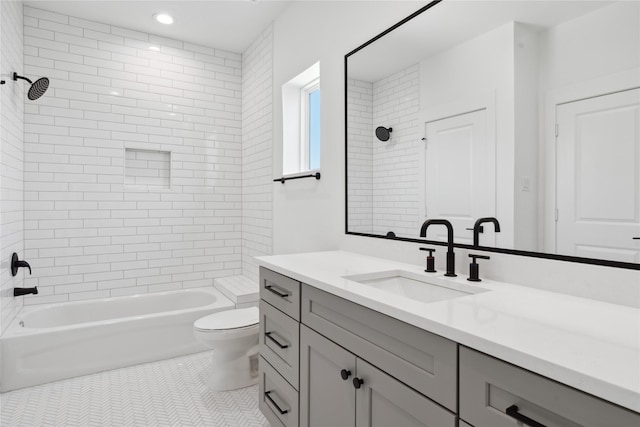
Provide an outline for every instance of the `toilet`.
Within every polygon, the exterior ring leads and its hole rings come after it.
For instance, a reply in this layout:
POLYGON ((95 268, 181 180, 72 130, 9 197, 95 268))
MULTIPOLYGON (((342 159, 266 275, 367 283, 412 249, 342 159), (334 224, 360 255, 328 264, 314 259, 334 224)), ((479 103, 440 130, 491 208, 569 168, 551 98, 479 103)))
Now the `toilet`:
POLYGON ((194 335, 197 340, 213 350, 212 363, 206 382, 209 388, 214 391, 227 391, 246 387, 257 383, 258 377, 258 345, 259 323, 259 311, 257 307, 251 307, 240 309, 234 309, 217 312, 194 321, 194 335))

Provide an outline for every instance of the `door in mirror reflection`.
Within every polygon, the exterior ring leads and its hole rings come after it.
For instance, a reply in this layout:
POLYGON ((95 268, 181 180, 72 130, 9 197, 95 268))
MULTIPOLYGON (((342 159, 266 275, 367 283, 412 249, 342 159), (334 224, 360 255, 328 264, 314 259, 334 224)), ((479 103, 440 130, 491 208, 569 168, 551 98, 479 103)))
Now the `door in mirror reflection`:
POLYGON ((617 93, 604 95, 560 105, 556 108, 558 129, 557 146, 558 163, 564 166, 557 171, 557 201, 556 248, 559 253, 591 258, 610 259, 636 263, 640 262, 640 244, 632 238, 640 235, 640 88, 617 93))
MULTIPOLYGON (((487 147, 494 141, 488 141, 486 129, 486 109, 470 112, 425 123, 424 168, 425 191, 421 192, 422 218, 443 218, 449 220, 454 228, 454 238, 457 243, 472 244, 472 228, 477 217, 495 216, 495 206, 493 195, 495 191, 495 159, 489 154, 494 152, 487 147)), ((435 227, 428 230, 427 240, 446 240, 446 229, 435 227)), ((482 245, 495 245, 495 238, 492 234, 482 238, 482 245)))

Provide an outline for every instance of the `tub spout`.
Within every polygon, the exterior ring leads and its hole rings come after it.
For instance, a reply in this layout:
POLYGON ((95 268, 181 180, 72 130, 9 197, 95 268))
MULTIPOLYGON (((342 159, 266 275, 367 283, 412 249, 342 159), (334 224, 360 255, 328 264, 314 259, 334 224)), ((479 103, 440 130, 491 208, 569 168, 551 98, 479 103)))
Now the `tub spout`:
POLYGON ((14 288, 14 297, 30 294, 38 294, 37 286, 32 288, 14 288))

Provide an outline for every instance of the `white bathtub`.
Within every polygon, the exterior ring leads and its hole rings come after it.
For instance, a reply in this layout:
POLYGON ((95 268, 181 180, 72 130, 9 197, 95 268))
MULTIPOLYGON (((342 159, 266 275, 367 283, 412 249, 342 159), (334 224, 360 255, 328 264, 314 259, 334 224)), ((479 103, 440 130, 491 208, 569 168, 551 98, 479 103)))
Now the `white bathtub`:
POLYGON ((213 287, 191 289, 84 301, 25 307, 19 312, 0 339, 0 392, 6 391, 96 372, 203 351, 208 349, 195 340, 193 333, 193 321, 213 312, 234 308, 234 304, 213 287))

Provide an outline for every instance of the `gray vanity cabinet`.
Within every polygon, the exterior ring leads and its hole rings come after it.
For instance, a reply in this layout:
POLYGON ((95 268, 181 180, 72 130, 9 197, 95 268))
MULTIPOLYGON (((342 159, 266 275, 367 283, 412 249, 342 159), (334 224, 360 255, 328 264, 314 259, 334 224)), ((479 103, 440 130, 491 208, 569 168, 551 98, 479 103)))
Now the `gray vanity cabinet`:
POLYGON ((300 427, 386 427, 391 426, 414 427, 434 426, 438 427, 455 426, 456 416, 394 378, 305 326, 301 326, 300 403, 300 427))
POLYGON ((355 406, 356 390, 352 383, 356 369, 356 356, 312 330, 302 325, 300 331, 300 427, 349 426, 355 426, 355 406))
POLYGON ((273 427, 298 427, 299 419, 298 376, 299 372, 300 282, 285 276, 261 267, 260 272, 260 313, 259 344, 260 348, 259 369, 259 408, 273 427))
POLYGON ((512 427, 526 425, 552 427, 596 426, 601 427, 640 427, 640 415, 526 370, 460 345, 447 339, 269 270, 260 268, 260 367, 259 407, 273 427, 402 427, 423 426, 448 427, 512 427))
POLYGON ((515 427, 523 424, 532 426, 561 427, 591 426, 596 427, 640 427, 640 414, 625 409, 531 372, 468 348, 460 346, 460 417, 471 424, 480 427, 486 426, 497 427, 515 427))

